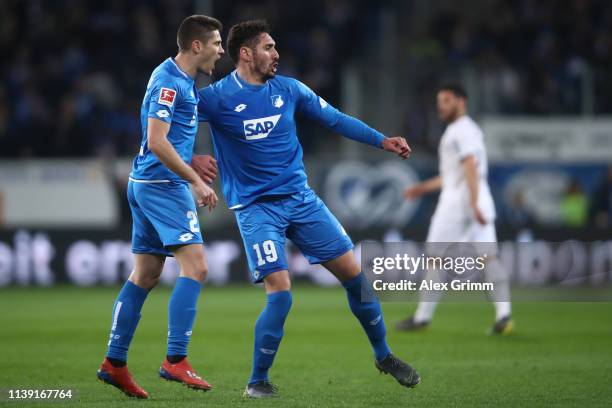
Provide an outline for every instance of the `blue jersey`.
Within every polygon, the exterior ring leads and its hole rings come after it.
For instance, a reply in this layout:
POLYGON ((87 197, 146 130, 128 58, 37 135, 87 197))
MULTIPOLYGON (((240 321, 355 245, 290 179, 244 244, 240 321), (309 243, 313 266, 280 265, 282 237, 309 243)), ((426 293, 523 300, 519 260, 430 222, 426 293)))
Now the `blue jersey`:
POLYGON ((162 182, 173 181, 186 182, 162 164, 156 156, 149 150, 147 140, 147 127, 148 118, 154 118, 171 124, 167 138, 185 162, 191 163, 194 144, 198 126, 197 120, 198 100, 198 93, 193 79, 179 68, 172 58, 168 58, 154 70, 149 81, 142 105, 141 112, 142 141, 140 151, 134 161, 130 177, 134 180, 140 180, 152 182, 162 182))
POLYGON ((379 147, 384 138, 382 134, 356 119, 340 112, 302 83, 292 78, 277 76, 262 85, 252 85, 245 82, 234 71, 223 79, 199 91, 199 119, 209 123, 226 201, 231 209, 243 208, 262 196, 291 194, 308 189, 307 178, 302 160, 303 152, 296 133, 295 113, 300 112, 313 119, 335 132, 355 140, 379 147))

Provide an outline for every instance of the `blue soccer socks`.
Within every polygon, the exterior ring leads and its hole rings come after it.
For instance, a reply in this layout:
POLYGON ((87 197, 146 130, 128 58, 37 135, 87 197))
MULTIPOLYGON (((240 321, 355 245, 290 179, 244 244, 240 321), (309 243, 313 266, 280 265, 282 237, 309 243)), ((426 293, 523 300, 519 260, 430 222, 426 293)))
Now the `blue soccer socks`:
POLYGON ((391 352, 386 341, 386 329, 379 300, 372 296, 375 301, 362 302, 362 287, 367 288, 368 284, 363 273, 352 279, 342 283, 347 293, 348 302, 352 312, 357 317, 368 337, 374 351, 376 360, 381 362, 391 352))
POLYGON ((284 333, 283 327, 292 303, 292 296, 290 291, 279 291, 267 295, 267 302, 255 325, 255 336, 253 362, 253 367, 249 384, 253 384, 260 381, 268 380, 268 371, 272 364, 276 355, 280 343, 284 333))
POLYGON ((189 342, 196 314, 196 309, 198 297, 202 286, 198 281, 187 277, 178 277, 168 305, 168 343, 167 356, 186 356, 189 342))
POLYGON ((118 295, 113 308, 113 317, 110 338, 108 345, 107 357, 111 359, 122 361, 127 361, 127 355, 129 346, 141 316, 140 312, 144 302, 148 294, 148 290, 140 287, 128 280, 124 285, 118 295))

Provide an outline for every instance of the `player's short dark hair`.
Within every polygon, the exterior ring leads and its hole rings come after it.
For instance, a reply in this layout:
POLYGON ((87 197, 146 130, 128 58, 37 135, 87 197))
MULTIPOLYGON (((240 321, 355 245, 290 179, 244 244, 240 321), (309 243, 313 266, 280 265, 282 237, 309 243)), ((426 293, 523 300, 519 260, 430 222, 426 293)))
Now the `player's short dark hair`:
POLYGON ((462 84, 456 83, 451 83, 453 82, 449 83, 446 83, 442 85, 438 88, 438 92, 445 91, 447 91, 453 93, 456 97, 460 97, 466 99, 466 101, 468 97, 465 89, 462 84))
POLYGON ((183 20, 180 25, 177 34, 177 44, 180 51, 185 51, 191 48, 191 43, 195 40, 200 40, 202 41, 207 40, 210 33, 216 30, 221 31, 222 27, 222 23, 215 18, 204 15, 191 15, 183 20))
POLYGON ((239 61, 240 48, 244 46, 251 48, 255 48, 259 35, 263 33, 270 33, 271 31, 270 25, 264 20, 249 20, 233 25, 230 29, 228 35, 226 48, 232 60, 236 63, 239 61))

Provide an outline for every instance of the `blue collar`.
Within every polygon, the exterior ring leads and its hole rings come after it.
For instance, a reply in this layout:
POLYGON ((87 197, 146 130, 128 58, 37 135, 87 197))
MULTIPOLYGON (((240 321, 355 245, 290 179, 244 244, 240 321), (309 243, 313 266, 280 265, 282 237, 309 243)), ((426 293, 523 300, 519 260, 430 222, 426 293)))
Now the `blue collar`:
POLYGON ((193 82, 194 82, 194 79, 180 68, 176 62, 173 57, 170 57, 166 60, 168 61, 172 62, 171 63, 179 73, 187 79, 193 82))

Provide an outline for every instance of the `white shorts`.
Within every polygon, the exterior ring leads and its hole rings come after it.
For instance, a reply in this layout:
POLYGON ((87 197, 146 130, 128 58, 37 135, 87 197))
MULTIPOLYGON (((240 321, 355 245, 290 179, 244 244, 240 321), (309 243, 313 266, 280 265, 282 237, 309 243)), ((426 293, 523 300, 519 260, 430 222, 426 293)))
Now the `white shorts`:
POLYGON ((498 249, 495 224, 492 222, 482 225, 472 217, 459 217, 459 214, 454 214, 454 216, 444 217, 437 212, 432 219, 427 238, 427 251, 429 255, 442 256, 464 256, 471 254, 470 256, 481 256, 494 257, 498 255, 498 249), (466 243, 457 245, 452 243, 466 243))
POLYGON ((427 242, 497 242, 496 230, 494 222, 490 222, 484 225, 481 224, 472 217, 464 216, 460 214, 450 214, 447 212, 436 211, 432 219, 428 233, 427 242))

